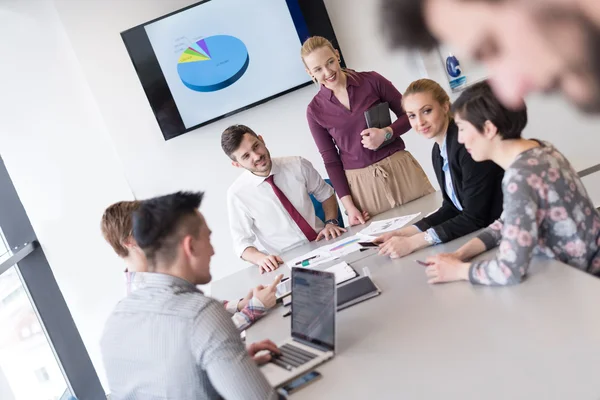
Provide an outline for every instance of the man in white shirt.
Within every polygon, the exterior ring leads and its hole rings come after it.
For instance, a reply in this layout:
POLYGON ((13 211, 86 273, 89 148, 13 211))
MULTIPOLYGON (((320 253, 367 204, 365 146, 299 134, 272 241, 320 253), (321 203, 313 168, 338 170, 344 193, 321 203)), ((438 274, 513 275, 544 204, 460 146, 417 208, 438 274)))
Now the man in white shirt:
POLYGON ((245 260, 259 266, 261 273, 276 270, 283 261, 278 255, 296 246, 315 240, 335 238, 343 234, 346 230, 338 226, 338 206, 334 191, 321 177, 310 162, 300 157, 271 158, 263 138, 245 125, 233 125, 223 132, 221 142, 223 150, 232 160, 232 165, 247 170, 230 186, 227 196, 230 226, 236 254, 245 260), (322 204, 325 215, 325 223, 316 216, 313 204, 310 198, 311 193, 322 204), (259 251, 254 244, 257 240, 265 248, 266 252, 259 251))

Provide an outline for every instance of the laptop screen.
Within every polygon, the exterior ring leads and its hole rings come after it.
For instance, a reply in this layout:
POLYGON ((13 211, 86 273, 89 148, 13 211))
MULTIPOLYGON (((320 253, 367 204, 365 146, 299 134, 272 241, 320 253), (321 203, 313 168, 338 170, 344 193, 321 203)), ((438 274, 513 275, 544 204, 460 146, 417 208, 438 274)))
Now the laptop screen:
POLYGON ((292 316, 291 329, 293 338, 303 340, 332 351, 334 350, 335 334, 336 296, 335 274, 326 272, 295 267, 292 271, 292 316))

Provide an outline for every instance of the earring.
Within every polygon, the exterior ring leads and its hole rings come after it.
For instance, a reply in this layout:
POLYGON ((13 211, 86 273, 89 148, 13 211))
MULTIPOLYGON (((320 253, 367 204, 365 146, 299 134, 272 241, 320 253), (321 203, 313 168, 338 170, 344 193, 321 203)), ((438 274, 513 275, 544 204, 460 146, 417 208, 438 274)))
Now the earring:
POLYGON ((320 89, 320 85, 317 80, 314 76, 311 76, 313 82, 315 86, 319 91, 320 89))

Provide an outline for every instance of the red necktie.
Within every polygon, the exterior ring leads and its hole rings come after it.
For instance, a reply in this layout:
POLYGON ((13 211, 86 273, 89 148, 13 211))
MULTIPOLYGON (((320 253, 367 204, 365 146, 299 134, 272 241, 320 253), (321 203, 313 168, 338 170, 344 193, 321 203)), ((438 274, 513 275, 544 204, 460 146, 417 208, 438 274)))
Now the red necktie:
POLYGON ((276 185, 273 180, 274 176, 272 175, 265 179, 266 182, 270 184, 275 194, 291 217, 304 234, 309 241, 313 241, 317 238, 317 234, 315 231, 293 205, 286 196, 276 185))

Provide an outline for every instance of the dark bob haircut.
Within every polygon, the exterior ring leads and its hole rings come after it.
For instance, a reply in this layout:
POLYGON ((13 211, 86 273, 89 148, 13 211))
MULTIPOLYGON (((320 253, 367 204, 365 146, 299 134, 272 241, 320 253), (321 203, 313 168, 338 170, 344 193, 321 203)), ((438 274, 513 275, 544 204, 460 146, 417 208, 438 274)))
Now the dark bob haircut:
POLYGON ((497 127, 499 133, 503 140, 520 138, 523 131, 527 124, 527 110, 525 105, 520 110, 511 110, 502 105, 493 92, 487 81, 483 81, 475 84, 464 90, 456 101, 452 104, 452 111, 454 115, 472 124, 479 132, 483 132, 485 122, 489 121, 497 127))

